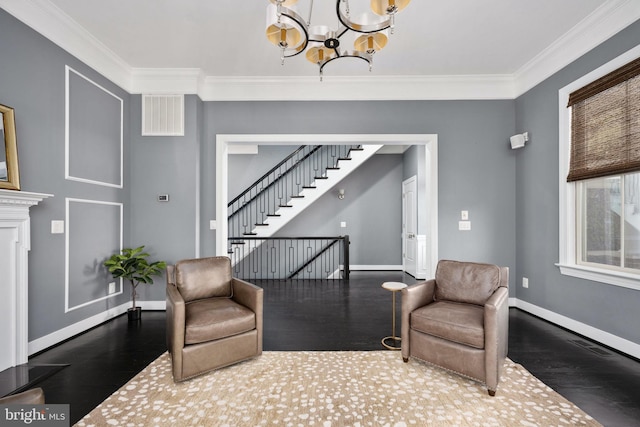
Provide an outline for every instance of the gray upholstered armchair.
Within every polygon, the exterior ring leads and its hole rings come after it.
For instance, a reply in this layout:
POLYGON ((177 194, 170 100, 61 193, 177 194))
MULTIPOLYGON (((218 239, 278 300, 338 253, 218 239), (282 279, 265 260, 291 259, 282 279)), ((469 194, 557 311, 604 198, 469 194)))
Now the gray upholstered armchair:
POLYGON ((435 278, 403 289, 402 294, 402 322, 401 337, 402 357, 405 362, 414 357, 486 384, 489 394, 494 397, 508 348, 508 268, 495 265, 441 260, 438 264, 435 278))
POLYGON ((232 277, 231 263, 228 257, 212 257, 207 258, 183 260, 167 268, 167 344, 172 362, 174 381, 182 381, 206 372, 257 356, 262 355, 263 313, 263 289, 244 281, 232 277))

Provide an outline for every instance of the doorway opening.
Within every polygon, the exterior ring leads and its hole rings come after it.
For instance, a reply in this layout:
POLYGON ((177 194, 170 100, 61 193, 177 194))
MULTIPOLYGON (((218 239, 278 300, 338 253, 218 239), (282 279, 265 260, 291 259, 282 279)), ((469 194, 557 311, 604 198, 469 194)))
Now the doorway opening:
POLYGON ((310 145, 378 144, 402 146, 421 145, 425 146, 424 155, 424 164, 426 169, 418 185, 424 188, 424 196, 425 204, 421 220, 427 224, 428 241, 425 246, 427 252, 424 256, 426 273, 427 277, 431 277, 438 259, 438 185, 437 134, 276 134, 254 135, 230 134, 218 134, 216 138, 216 255, 226 256, 228 233, 227 215, 228 193, 228 158, 230 146, 281 145, 298 145, 302 143, 310 145))

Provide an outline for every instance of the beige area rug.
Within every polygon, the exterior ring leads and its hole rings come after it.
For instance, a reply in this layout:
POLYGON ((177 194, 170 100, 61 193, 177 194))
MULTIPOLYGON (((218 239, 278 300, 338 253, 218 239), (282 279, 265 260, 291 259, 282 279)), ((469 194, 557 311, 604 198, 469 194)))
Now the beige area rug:
POLYGON ((266 352, 260 357, 177 384, 172 379, 169 355, 165 353, 81 420, 77 426, 319 426, 566 426, 570 425, 599 426, 599 423, 534 377, 520 365, 508 360, 495 397, 490 397, 483 385, 415 360, 404 364, 398 351, 346 352, 266 352))

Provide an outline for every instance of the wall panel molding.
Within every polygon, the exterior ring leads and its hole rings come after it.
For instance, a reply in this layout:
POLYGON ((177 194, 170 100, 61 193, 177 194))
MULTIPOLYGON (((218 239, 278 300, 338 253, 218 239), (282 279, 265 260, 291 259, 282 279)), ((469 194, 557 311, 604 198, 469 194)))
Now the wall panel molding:
MULTIPOLYGON (((108 223, 93 224, 97 228, 101 228, 100 232, 104 234, 115 234, 115 238, 118 249, 122 250, 123 240, 123 204, 118 202, 110 202, 84 199, 66 198, 65 221, 65 313, 102 301, 115 297, 123 293, 123 281, 112 279, 110 275, 104 279, 104 283, 100 282, 101 277, 98 271, 102 269, 101 262, 109 256, 113 248, 100 247, 101 241, 92 247, 87 247, 82 240, 74 240, 75 232, 73 227, 77 227, 72 220, 72 210, 74 205, 105 206, 118 208, 118 223, 111 227, 108 223), (87 298, 82 302, 72 301, 72 293, 77 282, 81 283, 79 290, 86 292, 82 287, 97 290, 97 297, 91 299, 87 298), (77 258, 78 254, 82 254, 85 264, 81 267, 82 275, 72 277, 74 270, 77 274, 77 266, 72 266, 73 259, 77 258), (115 280, 118 289, 112 294, 107 294, 107 283, 115 280), (96 276, 90 279, 88 270, 92 268, 96 276), (100 286, 104 286, 104 295, 101 294, 100 286), (93 260, 89 259, 93 256, 93 260)), ((77 226, 81 235, 83 230, 91 227, 92 223, 77 226)), ((97 218, 82 218, 82 220, 94 220, 97 218)), ((91 232, 92 240, 96 240, 91 232)))

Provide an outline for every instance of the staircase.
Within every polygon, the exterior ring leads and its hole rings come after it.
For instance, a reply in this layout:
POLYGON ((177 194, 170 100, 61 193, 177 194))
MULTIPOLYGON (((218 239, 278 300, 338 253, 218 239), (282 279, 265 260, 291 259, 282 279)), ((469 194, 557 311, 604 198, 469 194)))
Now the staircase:
POLYGON ((230 212, 229 219, 229 253, 234 265, 246 257, 263 242, 259 238, 267 238, 272 236, 285 225, 311 205, 323 195, 374 155, 383 146, 379 144, 356 146, 302 146, 286 159, 266 174, 244 193, 229 203, 230 212), (233 250, 240 245, 246 245, 250 250, 233 250), (242 237, 250 237, 250 243, 242 237))

